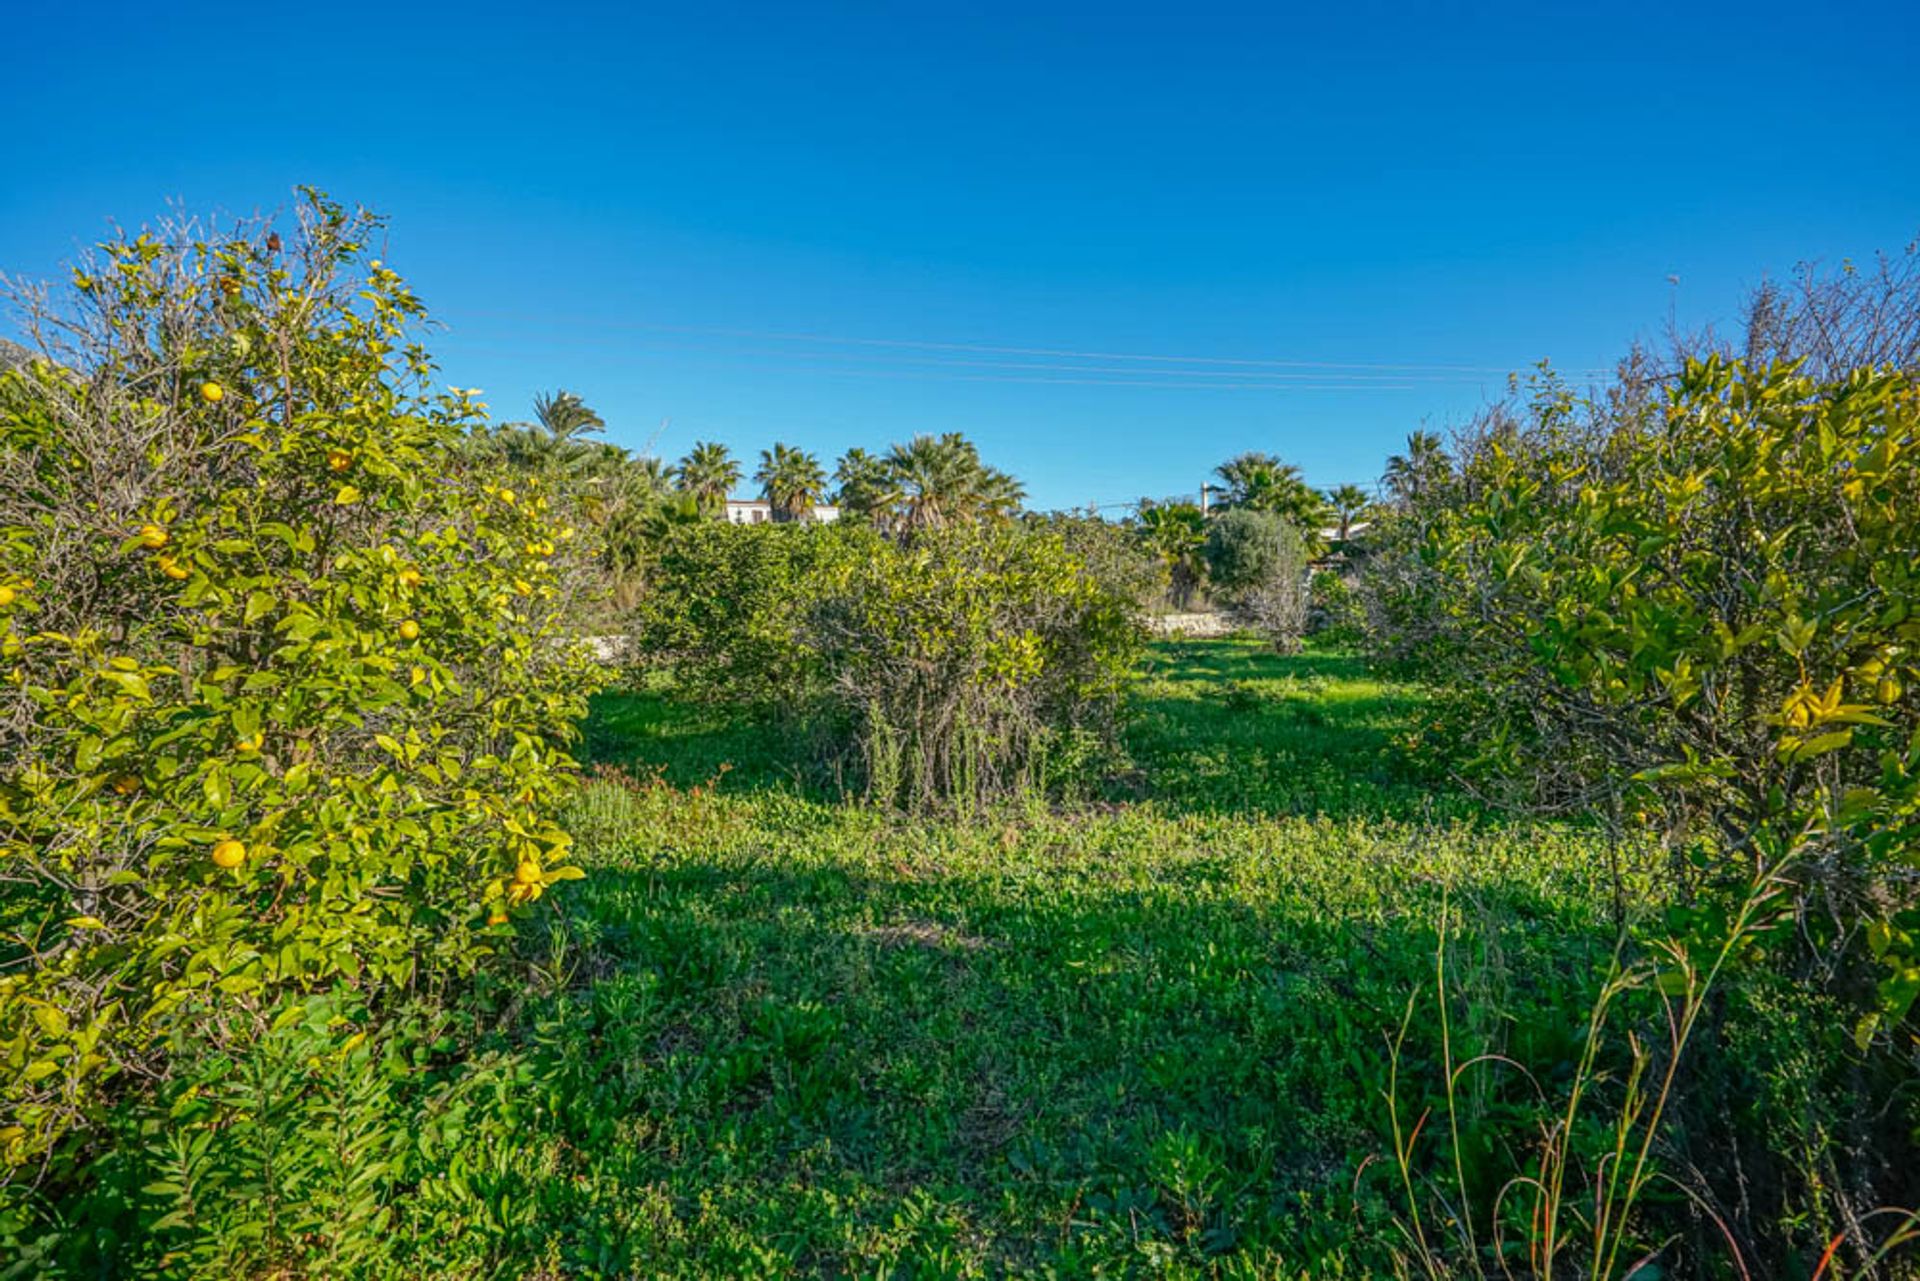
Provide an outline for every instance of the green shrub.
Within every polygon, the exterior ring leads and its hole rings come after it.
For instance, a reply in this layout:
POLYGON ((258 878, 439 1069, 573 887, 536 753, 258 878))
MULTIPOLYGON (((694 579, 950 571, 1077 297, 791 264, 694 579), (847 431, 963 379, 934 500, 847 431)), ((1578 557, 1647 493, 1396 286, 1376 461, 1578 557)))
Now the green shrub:
MULTIPOLYGON (((1864 940, 1880 973, 1880 1013, 1901 1016, 1920 992, 1912 870, 1920 842, 1920 594, 1920 392, 1908 375, 1864 369, 1821 385, 1783 365, 1761 370, 1718 360, 1689 363, 1662 404, 1622 393, 1582 418, 1573 399, 1546 382, 1525 419, 1500 419, 1470 447, 1456 474, 1417 512, 1384 617, 1423 619, 1409 645, 1461 698, 1462 728, 1481 762, 1526 781, 1540 800, 1654 818, 1678 838, 1713 837, 1696 851, 1708 883, 1743 885, 1755 865, 1795 851, 1806 894, 1791 934, 1822 944, 1864 940)), ((1710 932, 1721 908, 1699 918, 1710 932)))
POLYGON ((1358 595, 1341 574, 1330 570, 1323 570, 1313 574, 1309 583, 1307 632, 1325 644, 1344 647, 1362 644, 1367 636, 1365 614, 1358 595))
POLYGON ((800 622, 819 589, 819 564, 832 542, 849 537, 843 528, 806 523, 743 525, 709 520, 674 527, 663 540, 651 587, 633 615, 636 647, 650 667, 672 669, 684 695, 697 700, 735 705, 765 712, 793 711, 795 697, 809 698, 819 680, 819 656, 808 645, 800 622))
POLYGON ((1059 536, 1008 526, 958 526, 924 532, 901 545, 872 538, 843 542, 807 615, 806 635, 822 660, 824 705, 831 722, 850 725, 853 752, 869 796, 913 808, 998 799, 1077 776, 1112 735, 1112 719, 1123 681, 1139 649, 1141 634, 1134 602, 1084 572, 1059 536))
POLYGON ((1283 653, 1297 649, 1307 623, 1307 556, 1301 536, 1292 521, 1280 513, 1234 508, 1215 517, 1208 525, 1206 547, 1208 574, 1213 591, 1237 620, 1259 633, 1283 653))
POLYGON ((821 761, 883 803, 917 807, 973 803, 1055 784, 1080 773, 1110 740, 1120 687, 1141 641, 1138 601, 1127 586, 1088 571, 1059 533, 1008 524, 954 524, 895 540, 865 526, 782 527, 709 525, 685 531, 662 557, 657 590, 641 609, 639 628, 644 648, 672 667, 683 688, 706 698, 758 707, 810 728, 826 748, 821 761))
POLYGON ((0 1146, 15 1171, 94 1119, 111 1093, 165 1076, 167 1040, 181 1028, 239 1041, 262 1033, 285 995, 333 989, 374 1002, 470 971, 505 938, 508 912, 568 876, 567 838, 550 818, 573 773, 564 745, 592 670, 562 633, 555 566, 571 548, 539 496, 492 485, 463 466, 458 437, 480 408, 466 392, 428 393, 429 359, 406 335, 423 310, 393 271, 364 255, 375 222, 311 195, 285 245, 265 224, 206 239, 189 229, 114 241, 75 273, 71 305, 31 316, 50 355, 0 375, 0 851, 7 889, 0 915, 0 1146))

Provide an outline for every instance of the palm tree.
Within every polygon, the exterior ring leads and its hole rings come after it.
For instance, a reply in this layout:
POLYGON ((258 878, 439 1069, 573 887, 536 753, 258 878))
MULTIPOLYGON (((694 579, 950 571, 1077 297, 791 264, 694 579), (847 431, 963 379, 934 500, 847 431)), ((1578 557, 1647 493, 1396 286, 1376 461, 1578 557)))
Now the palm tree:
POLYGON ((586 435, 605 431, 605 423, 601 416, 589 407, 579 395, 563 389, 554 393, 536 395, 534 402, 536 420, 554 442, 561 446, 573 445, 586 435))
POLYGON ((1370 496, 1359 485, 1345 484, 1327 492, 1324 496, 1336 519, 1336 541, 1342 543, 1349 541, 1353 525, 1369 510, 1371 503, 1370 496))
POLYGON ((1322 529, 1329 516, 1322 496, 1306 483, 1299 468, 1268 454, 1251 452, 1240 455, 1219 466, 1215 472, 1227 485, 1226 506, 1282 515, 1295 527, 1311 554, 1323 543, 1322 529))
POLYGON ((791 521, 807 519, 825 491, 827 477, 817 458, 810 453, 776 442, 771 449, 762 451, 760 464, 754 478, 772 508, 776 520, 791 521))
POLYGON ((741 477, 741 468, 725 445, 713 442, 696 442, 691 451, 681 459, 673 473, 680 490, 692 496, 703 511, 710 513, 720 510, 741 477))
POLYGON ((1147 547, 1166 568, 1169 575, 1169 595, 1176 608, 1186 609, 1205 580, 1206 517, 1197 504, 1183 501, 1156 504, 1143 499, 1139 511, 1141 537, 1147 547))
POLYGON ((1407 437, 1406 454, 1396 454, 1389 458, 1383 478, 1387 487, 1398 500, 1404 503, 1417 502, 1421 496, 1446 477, 1451 467, 1451 462, 1438 435, 1422 430, 1416 430, 1407 437))
POLYGON ((892 446, 884 461, 900 494, 901 524, 907 529, 936 528, 953 521, 1008 517, 1017 512, 1024 497, 1024 488, 1010 475, 982 464, 976 447, 958 432, 940 436, 918 435, 909 442, 892 446))
POLYGON ((535 422, 510 422, 477 432, 473 438, 476 449, 518 470, 555 475, 572 475, 612 454, 624 460, 625 452, 614 445, 583 439, 589 434, 604 431, 604 420, 575 393, 563 390, 534 397, 535 422))
POLYGON ((857 446, 848 450, 840 459, 833 474, 836 488, 834 501, 844 516, 867 519, 883 530, 889 526, 902 497, 901 491, 887 460, 857 446))

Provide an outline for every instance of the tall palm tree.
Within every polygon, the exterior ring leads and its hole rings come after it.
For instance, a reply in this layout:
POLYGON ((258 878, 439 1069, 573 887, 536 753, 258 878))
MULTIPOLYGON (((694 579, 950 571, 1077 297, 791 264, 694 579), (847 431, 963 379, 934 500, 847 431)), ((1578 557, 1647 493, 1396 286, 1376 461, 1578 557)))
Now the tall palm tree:
POLYGON ((623 458, 625 452, 610 444, 585 440, 587 435, 605 430, 604 420, 578 394, 563 390, 534 397, 535 422, 510 422, 475 433, 474 445, 483 453, 519 470, 570 476, 613 453, 623 458))
POLYGON ((720 510, 741 477, 741 468, 725 445, 714 442, 696 442, 691 451, 682 458, 674 470, 674 477, 680 490, 692 496, 703 511, 710 513, 720 510))
POLYGON ((1321 531, 1329 516, 1322 495, 1307 484, 1299 468, 1269 454, 1250 452, 1241 455, 1219 466, 1215 472, 1227 485, 1226 506, 1281 515, 1293 525, 1311 552, 1317 551, 1323 540, 1321 531))
POLYGON ((833 474, 836 487, 834 500, 844 516, 868 520, 884 530, 890 525, 903 495, 887 460, 857 446, 849 449, 840 459, 833 474))
POLYGON ((605 423, 602 417, 587 405, 579 395, 563 389, 551 394, 537 394, 533 402, 536 420, 552 440, 561 445, 570 445, 586 435, 605 431, 605 423))
POLYGON ((1349 540, 1353 526, 1370 508, 1371 500, 1366 491, 1356 485, 1345 484, 1327 492, 1324 496, 1336 519, 1336 541, 1343 543, 1349 540))
POLYGON ((1437 483, 1446 477, 1452 464, 1438 435, 1422 430, 1416 430, 1407 437, 1406 453, 1390 456, 1382 479, 1396 499, 1408 503, 1416 502, 1437 483))
POLYGON ((906 529, 937 528, 953 521, 1007 517, 1018 511, 1025 489, 1010 475, 982 463, 976 447, 958 432, 940 436, 918 435, 908 443, 893 445, 884 459, 900 494, 901 523, 906 529))
POLYGON ((826 474, 817 458, 810 453, 776 442, 771 449, 762 451, 760 464, 754 478, 772 508, 776 520, 793 521, 809 518, 825 491, 827 480, 826 474))

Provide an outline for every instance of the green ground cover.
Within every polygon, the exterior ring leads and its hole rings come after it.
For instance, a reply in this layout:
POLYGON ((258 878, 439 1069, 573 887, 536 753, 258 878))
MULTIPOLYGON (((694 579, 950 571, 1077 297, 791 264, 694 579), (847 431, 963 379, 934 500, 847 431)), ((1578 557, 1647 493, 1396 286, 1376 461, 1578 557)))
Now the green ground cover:
MULTIPOLYGON (((1252 1276, 1360 1274, 1385 1265, 1397 1244, 1385 1166, 1359 1167, 1386 1150, 1387 1041, 1433 967, 1436 922, 1445 902, 1471 916, 1474 944, 1464 978, 1501 1022, 1463 1033, 1532 1061, 1558 1062, 1613 937, 1589 839, 1569 829, 1476 823, 1471 806, 1403 765, 1395 744, 1418 700, 1339 655, 1279 656, 1226 639, 1157 646, 1134 695, 1131 747, 1139 771, 1109 801, 961 824, 897 819, 803 790, 764 731, 677 706, 660 691, 601 698, 588 729, 588 754, 601 773, 571 815, 593 874, 564 900, 556 988, 517 1017, 534 1031, 523 1051, 541 1100, 493 1159, 520 1226, 498 1223, 489 1257, 655 1275, 756 1275, 795 1270, 864 1276, 1130 1273, 1141 1270, 1252 1276)), ((1403 1074, 1432 1070, 1431 1035, 1413 1033, 1403 1074)))

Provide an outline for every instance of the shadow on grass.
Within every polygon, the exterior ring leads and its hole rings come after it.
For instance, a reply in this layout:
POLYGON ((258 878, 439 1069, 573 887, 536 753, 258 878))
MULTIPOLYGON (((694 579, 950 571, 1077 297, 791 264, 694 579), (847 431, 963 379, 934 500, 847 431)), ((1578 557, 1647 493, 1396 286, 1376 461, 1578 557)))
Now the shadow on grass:
MULTIPOLYGON (((1421 705, 1417 691, 1373 676, 1357 656, 1319 651, 1283 657, 1257 641, 1223 638, 1159 642, 1152 647, 1128 694, 1126 746, 1135 770, 1107 790, 1115 801, 1152 800, 1171 813, 1377 817, 1411 820, 1489 817, 1455 787, 1415 766, 1402 741, 1421 705)), ((681 789, 715 782, 726 795, 779 790, 823 800, 838 800, 839 792, 818 762, 819 744, 804 730, 772 717, 752 717, 731 709, 685 703, 658 685, 597 696, 585 727, 582 761, 659 775, 681 789)))
MULTIPOLYGON (((530 1011, 542 1029, 533 1074, 552 1103, 525 1148, 595 1154, 560 1180, 528 1171, 561 1255, 604 1258, 615 1241, 628 1262, 714 1275, 770 1267, 837 1274, 884 1256, 918 1271, 948 1247, 993 1274, 1057 1267, 1064 1275, 1130 1269, 1147 1241, 1192 1267, 1227 1253, 1306 1266, 1323 1257, 1383 1264, 1388 1188, 1373 1179, 1351 1196, 1358 1164, 1381 1145, 1382 1034, 1396 1025, 1408 992, 1431 976, 1433 889, 1410 886, 1383 919, 1329 913, 1314 895, 1282 892, 1260 903, 1235 897, 1233 869, 1215 867, 1211 886, 1136 873, 1116 883, 1093 865, 1049 876, 1032 856, 1011 875, 990 856, 936 870, 861 853, 859 837, 838 854, 770 856, 766 849, 594 871, 569 913, 592 961, 575 986, 530 1011), (664 1198, 684 1211, 667 1237, 618 1216, 664 1198)), ((1569 926, 1565 906, 1497 889, 1501 963, 1542 981, 1510 997, 1508 1028, 1579 1027, 1577 1009, 1607 940, 1569 926)), ((1412 1081, 1434 1073, 1432 1035, 1417 1028, 1407 1051, 1412 1081)), ((1566 1049, 1511 1044, 1507 1048, 1550 1057, 1566 1049)), ((1490 1162, 1489 1182, 1511 1172, 1490 1162)))
POLYGON ((592 699, 579 754, 584 766, 609 765, 644 775, 657 770, 664 781, 680 789, 716 783, 719 791, 735 793, 779 789, 830 798, 833 793, 821 790, 820 771, 810 760, 810 737, 770 717, 755 717, 726 708, 700 706, 676 700, 665 690, 643 688, 602 693, 592 699))

